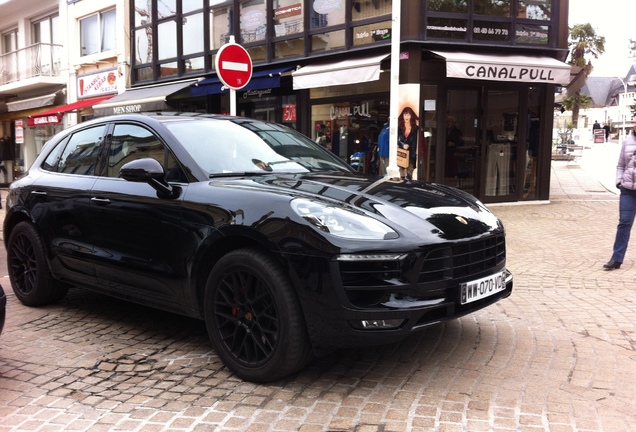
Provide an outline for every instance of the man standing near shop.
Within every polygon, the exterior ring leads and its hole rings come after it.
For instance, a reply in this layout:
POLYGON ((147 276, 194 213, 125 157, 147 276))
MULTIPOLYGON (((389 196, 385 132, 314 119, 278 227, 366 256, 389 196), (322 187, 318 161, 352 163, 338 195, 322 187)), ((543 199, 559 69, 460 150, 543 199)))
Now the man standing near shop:
POLYGON ((389 124, 387 121, 384 125, 378 137, 378 155, 380 160, 380 164, 379 171, 380 175, 386 175, 386 170, 388 166, 389 162, 389 151, 390 137, 389 124))

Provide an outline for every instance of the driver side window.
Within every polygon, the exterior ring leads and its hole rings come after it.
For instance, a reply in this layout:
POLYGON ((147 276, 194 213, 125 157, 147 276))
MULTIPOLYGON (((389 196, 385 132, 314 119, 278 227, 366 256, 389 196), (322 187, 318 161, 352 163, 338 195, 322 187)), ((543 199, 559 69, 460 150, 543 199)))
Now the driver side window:
POLYGON ((156 136, 148 130, 140 126, 127 124, 117 124, 114 129, 111 140, 109 153, 107 173, 107 177, 119 177, 119 172, 122 166, 131 161, 144 158, 151 158, 157 160, 164 168, 168 181, 174 181, 178 182, 185 181, 185 177, 176 159, 172 154, 156 136))

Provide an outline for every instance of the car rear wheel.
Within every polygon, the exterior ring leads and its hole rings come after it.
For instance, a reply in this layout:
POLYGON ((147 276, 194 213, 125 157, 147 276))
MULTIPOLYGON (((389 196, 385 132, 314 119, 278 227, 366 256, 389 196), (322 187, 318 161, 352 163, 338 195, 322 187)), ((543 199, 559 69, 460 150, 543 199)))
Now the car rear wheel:
POLYGON ((54 279, 51 274, 45 254, 45 250, 42 239, 33 225, 27 222, 19 222, 11 232, 7 245, 7 254, 8 272, 13 290, 17 298, 24 304, 30 306, 39 306, 53 303, 62 299, 68 293, 68 286, 54 279))
POLYGON ((218 354, 229 369, 242 379, 255 382, 264 382, 276 380, 300 370, 311 360, 311 349, 301 309, 296 295, 281 266, 270 256, 255 249, 243 249, 229 253, 221 259, 213 269, 208 279, 205 294, 205 321, 210 338, 218 354))

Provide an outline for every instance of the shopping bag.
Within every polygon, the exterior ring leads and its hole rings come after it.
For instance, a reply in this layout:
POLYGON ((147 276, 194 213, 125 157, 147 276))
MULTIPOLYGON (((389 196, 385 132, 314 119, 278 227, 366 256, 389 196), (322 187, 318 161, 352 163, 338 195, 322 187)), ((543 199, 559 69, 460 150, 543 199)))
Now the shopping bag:
POLYGON ((408 168, 409 166, 409 150, 404 149, 400 148, 397 148, 397 163, 398 167, 404 168, 408 168))

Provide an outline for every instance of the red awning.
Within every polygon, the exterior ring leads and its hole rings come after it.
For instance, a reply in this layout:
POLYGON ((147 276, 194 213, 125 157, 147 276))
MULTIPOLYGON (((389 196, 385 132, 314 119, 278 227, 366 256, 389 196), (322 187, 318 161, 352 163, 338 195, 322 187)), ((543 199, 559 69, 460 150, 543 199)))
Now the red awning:
POLYGON ((59 124, 61 121, 64 113, 91 106, 98 103, 109 99, 115 95, 106 96, 88 99, 80 100, 66 105, 62 105, 36 114, 28 117, 28 126, 44 126, 54 124, 59 124))

